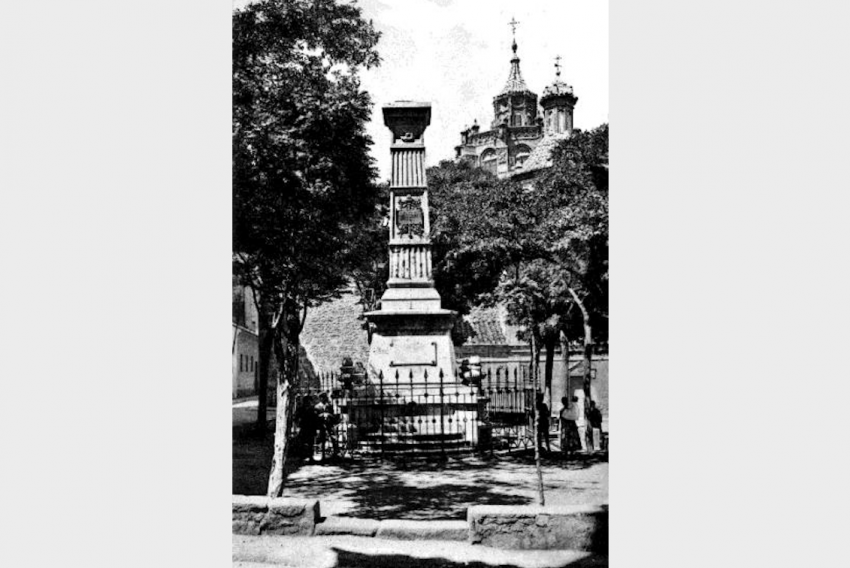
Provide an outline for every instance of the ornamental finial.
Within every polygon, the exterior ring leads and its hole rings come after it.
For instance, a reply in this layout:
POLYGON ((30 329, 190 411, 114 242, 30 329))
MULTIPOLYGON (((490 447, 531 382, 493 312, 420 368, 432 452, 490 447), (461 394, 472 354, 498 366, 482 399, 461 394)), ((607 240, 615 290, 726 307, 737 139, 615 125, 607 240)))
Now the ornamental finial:
POLYGON ((512 49, 516 57, 517 46, 515 34, 516 30, 516 26, 521 22, 516 21, 512 16, 512 20, 508 23, 512 28, 512 38, 513 36, 512 49))
POLYGON ((560 60, 562 59, 560 55, 559 55, 555 57, 556 63, 555 62, 556 73, 556 77, 560 77, 561 71, 561 67, 560 60))

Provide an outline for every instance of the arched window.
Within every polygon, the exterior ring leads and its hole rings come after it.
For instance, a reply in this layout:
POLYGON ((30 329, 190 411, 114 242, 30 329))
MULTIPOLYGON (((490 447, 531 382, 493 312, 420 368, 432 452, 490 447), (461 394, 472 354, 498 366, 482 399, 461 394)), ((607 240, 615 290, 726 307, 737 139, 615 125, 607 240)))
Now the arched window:
POLYGON ((527 146, 523 144, 519 144, 521 145, 516 146, 514 156, 514 163, 517 167, 522 165, 528 158, 532 150, 527 146))
POLYGON ((491 147, 481 154, 481 168, 494 174, 498 173, 497 172, 497 168, 496 153, 491 147))

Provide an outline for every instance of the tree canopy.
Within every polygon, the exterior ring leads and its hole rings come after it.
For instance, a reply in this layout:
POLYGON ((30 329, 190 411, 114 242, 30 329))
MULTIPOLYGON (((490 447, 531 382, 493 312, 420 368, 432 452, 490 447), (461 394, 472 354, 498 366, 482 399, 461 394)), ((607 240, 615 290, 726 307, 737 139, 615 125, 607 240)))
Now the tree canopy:
POLYGON ((570 338, 579 339, 582 329, 585 343, 607 338, 608 266, 608 126, 604 125, 589 132, 578 131, 558 144, 552 153, 552 165, 530 182, 520 182, 510 179, 501 180, 467 162, 444 162, 428 171, 434 214, 433 224, 435 280, 446 305, 465 314, 471 305, 499 303, 506 307, 510 321, 524 327, 524 339, 551 350, 562 332, 570 338))
POLYGON ((269 485, 269 496, 280 496, 289 418, 289 386, 298 374, 299 339, 308 308, 335 296, 347 283, 357 265, 357 254, 350 245, 362 222, 374 216, 378 191, 374 183, 376 171, 367 151, 372 142, 364 130, 373 109, 369 95, 361 89, 358 72, 380 63, 375 47, 380 36, 356 4, 327 0, 263 0, 233 11, 232 122, 233 173, 233 232, 234 274, 254 291, 259 317, 259 392, 258 425, 265 429, 266 396, 272 357, 277 361, 278 397, 274 460, 269 485))
POLYGON ((371 25, 361 19, 359 7, 332 1, 266 0, 233 12, 233 248, 237 255, 237 271, 253 286, 270 297, 282 294, 302 305, 316 301, 345 283, 347 236, 357 223, 372 212, 377 192, 372 182, 376 173, 367 152, 371 141, 364 131, 371 112, 371 98, 359 88, 358 67, 376 65, 379 59, 374 49, 378 36, 371 25))

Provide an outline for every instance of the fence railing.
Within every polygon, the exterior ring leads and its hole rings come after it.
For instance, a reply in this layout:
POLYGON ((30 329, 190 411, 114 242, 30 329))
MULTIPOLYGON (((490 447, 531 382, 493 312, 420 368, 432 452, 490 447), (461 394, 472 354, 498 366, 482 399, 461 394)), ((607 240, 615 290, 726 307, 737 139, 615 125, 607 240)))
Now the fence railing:
POLYGON ((480 380, 465 383, 456 376, 447 377, 442 373, 395 372, 392 377, 345 377, 336 373, 321 373, 316 387, 298 390, 295 395, 295 429, 293 433, 298 448, 307 455, 334 455, 346 457, 365 455, 444 456, 478 450, 483 451, 525 449, 533 445, 532 430, 534 395, 527 369, 495 365, 482 369, 480 380))

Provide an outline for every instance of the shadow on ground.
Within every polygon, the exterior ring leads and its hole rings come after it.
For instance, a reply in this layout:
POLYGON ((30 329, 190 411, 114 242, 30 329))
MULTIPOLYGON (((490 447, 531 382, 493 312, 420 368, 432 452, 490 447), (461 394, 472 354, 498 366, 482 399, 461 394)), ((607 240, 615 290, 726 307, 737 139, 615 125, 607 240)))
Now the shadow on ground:
POLYGON ((261 495, 266 493, 271 465, 274 441, 272 432, 258 433, 251 424, 240 427, 234 427, 232 431, 232 493, 239 495, 261 495))
MULTIPOLYGON (((533 476, 529 474, 534 464, 533 451, 484 457, 470 456, 441 460, 378 459, 363 456, 332 461, 325 465, 311 465, 294 458, 288 459, 285 495, 348 503, 348 509, 334 514, 383 520, 392 518, 416 520, 465 519, 469 505, 526 505, 534 503, 533 476)), ((234 494, 263 495, 266 491, 273 450, 273 432, 258 434, 250 427, 233 428, 233 470, 232 489, 234 494)), ((568 457, 552 452, 541 459, 545 472, 562 472, 562 478, 544 472, 544 480, 547 496, 568 491, 574 496, 593 491, 601 482, 586 480, 575 482, 563 478, 609 461, 606 453, 568 457)))
MULTIPOLYGON (((469 505, 528 505, 534 503, 534 494, 517 490, 517 478, 528 480, 529 467, 534 463, 533 456, 512 455, 494 459, 482 459, 473 457, 436 462, 418 461, 353 461, 336 465, 332 468, 311 467, 318 473, 304 478, 300 474, 289 479, 289 490, 303 496, 331 495, 354 504, 352 511, 339 516, 366 517, 379 520, 395 518, 412 520, 465 519, 469 505)), ((547 460, 545 465, 566 469, 583 469, 605 460, 604 456, 582 456, 583 459, 566 462, 547 460)), ((554 485, 546 488, 555 490, 554 485)))
MULTIPOLYGON (((437 557, 425 558, 420 558, 407 555, 395 554, 380 555, 365 554, 337 548, 332 548, 337 555, 337 566, 341 568, 356 567, 389 568, 409 567, 428 568, 522 568, 514 564, 494 564, 475 561, 467 562, 459 562, 437 557)), ((607 556, 592 555, 581 559, 561 564, 563 568, 575 568, 608 567, 607 556)))

